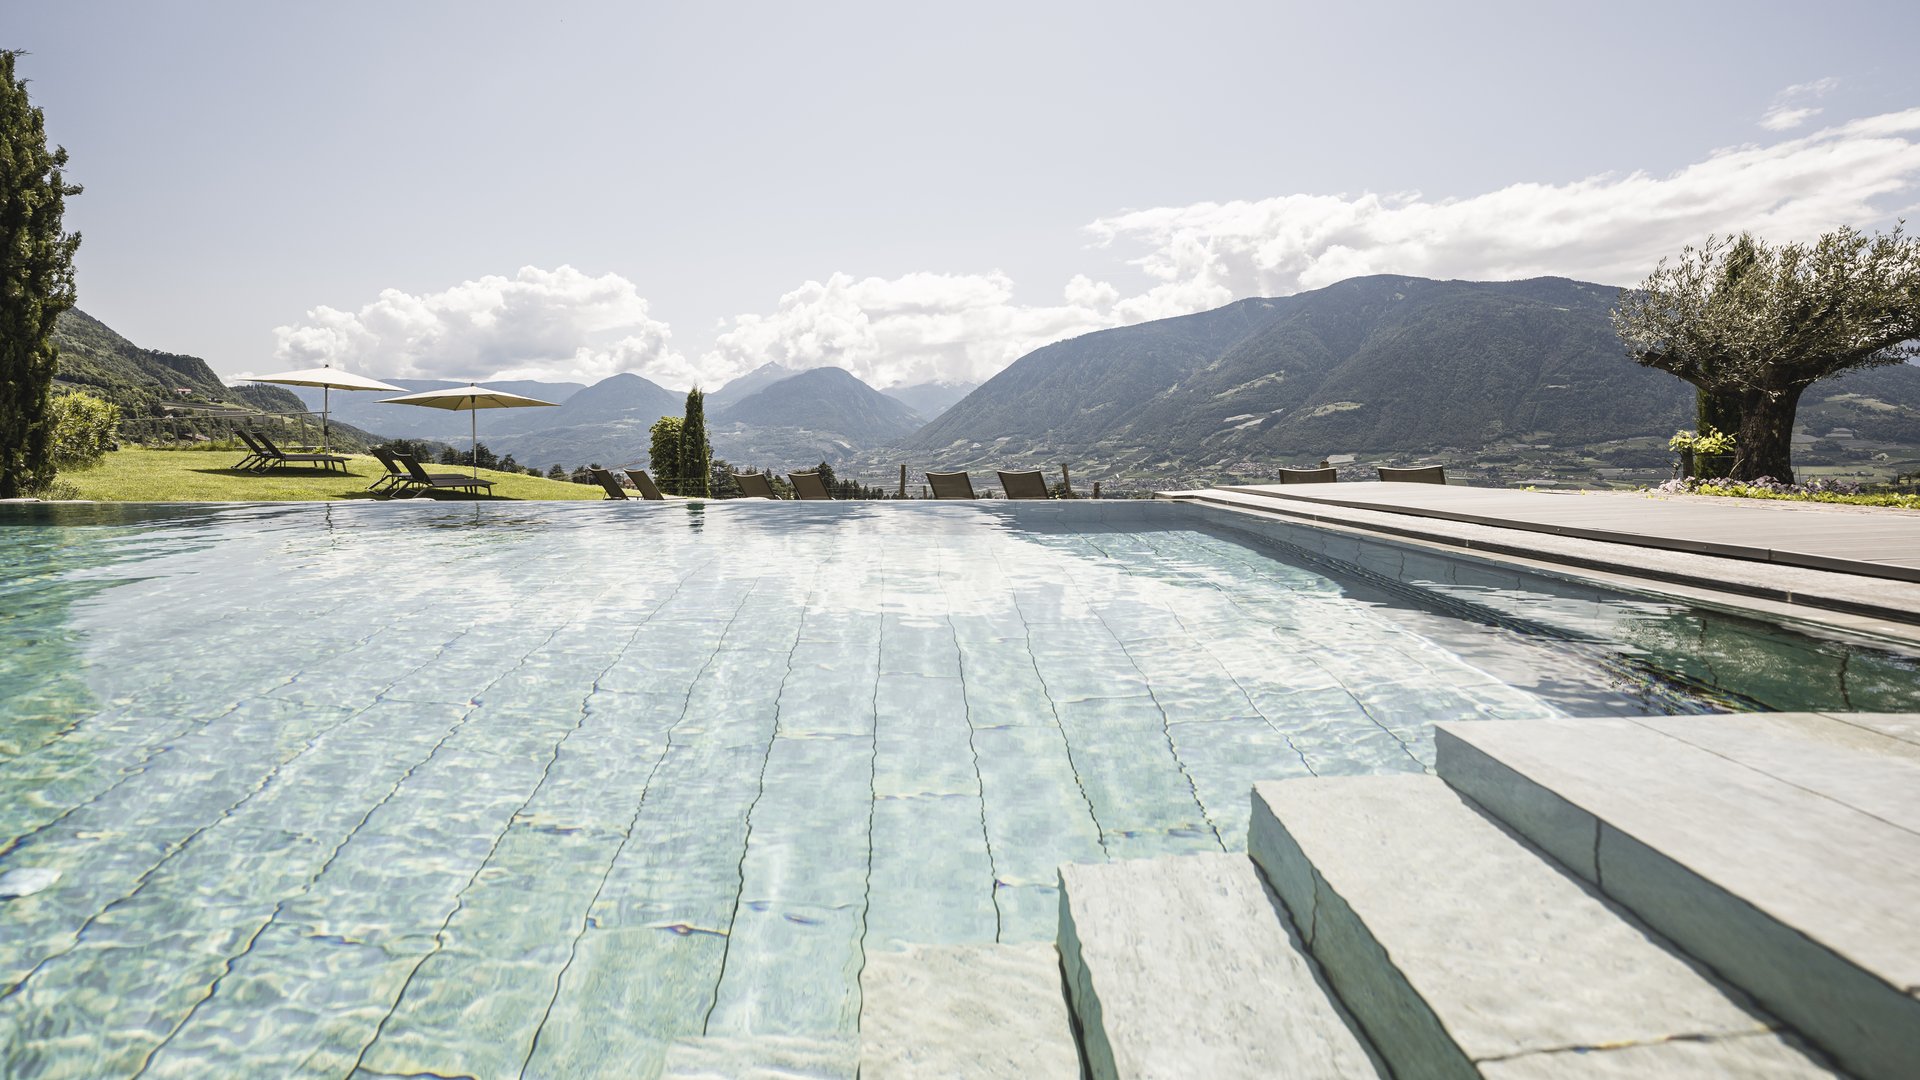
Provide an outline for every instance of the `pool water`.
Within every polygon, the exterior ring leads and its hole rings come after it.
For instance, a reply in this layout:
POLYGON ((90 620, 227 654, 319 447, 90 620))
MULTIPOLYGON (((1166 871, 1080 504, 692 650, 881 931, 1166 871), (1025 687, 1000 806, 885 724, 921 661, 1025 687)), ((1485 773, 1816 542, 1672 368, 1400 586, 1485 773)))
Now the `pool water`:
POLYGON ((1673 603, 1172 503, 654 506, 616 503, 0 508, 0 895, 0 966, 0 1073, 9 1076, 653 1076, 679 1036, 846 1036, 856 1030, 865 953, 909 943, 1053 940, 1059 863, 1243 848, 1253 780, 1429 768, 1434 720, 1773 708, 1920 709, 1914 658, 1673 603))

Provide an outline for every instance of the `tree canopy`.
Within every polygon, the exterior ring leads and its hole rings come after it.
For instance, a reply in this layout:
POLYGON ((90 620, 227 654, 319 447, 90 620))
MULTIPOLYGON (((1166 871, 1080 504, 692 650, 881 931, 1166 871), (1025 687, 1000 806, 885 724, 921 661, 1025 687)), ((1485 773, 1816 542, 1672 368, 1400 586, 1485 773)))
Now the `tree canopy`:
POLYGON ((650 427, 649 469, 658 487, 670 494, 681 494, 681 432, 683 421, 682 417, 662 416, 650 427))
POLYGON ((1791 435, 1799 397, 1812 382, 1852 370, 1899 363, 1920 353, 1920 243, 1898 228, 1878 236, 1845 226, 1810 243, 1771 245, 1749 234, 1710 238, 1701 247, 1686 247, 1675 260, 1663 260, 1638 290, 1624 292, 1613 312, 1614 327, 1636 363, 1669 372, 1699 388, 1702 416, 1738 417, 1733 477, 1749 480, 1765 476, 1791 483, 1791 435))
POLYGON ((16 51, 0 51, 0 499, 43 489, 53 478, 49 398, 58 354, 52 339, 58 317, 75 304, 73 257, 81 236, 61 232, 65 197, 81 193, 81 187, 64 182, 63 171, 68 159, 64 148, 48 149, 42 111, 31 104, 24 80, 15 76, 16 51))

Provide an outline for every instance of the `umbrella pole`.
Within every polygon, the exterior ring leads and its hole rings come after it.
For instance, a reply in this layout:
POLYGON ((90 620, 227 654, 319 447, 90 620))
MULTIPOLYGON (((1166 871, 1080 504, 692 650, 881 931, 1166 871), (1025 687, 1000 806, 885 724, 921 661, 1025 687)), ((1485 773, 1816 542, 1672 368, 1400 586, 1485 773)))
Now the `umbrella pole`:
POLYGON ((472 444, 472 448, 470 452, 470 462, 473 478, 477 480, 477 409, 470 409, 470 433, 472 444))
POLYGON ((323 433, 321 447, 321 452, 325 454, 328 450, 328 417, 330 410, 330 387, 323 387, 323 433))

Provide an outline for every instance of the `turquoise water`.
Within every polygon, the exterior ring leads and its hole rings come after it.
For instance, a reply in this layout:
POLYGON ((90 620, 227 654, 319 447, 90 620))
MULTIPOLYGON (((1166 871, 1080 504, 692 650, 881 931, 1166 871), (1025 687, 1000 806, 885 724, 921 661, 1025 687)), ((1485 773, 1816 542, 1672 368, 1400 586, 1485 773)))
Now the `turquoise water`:
POLYGON ((1171 504, 1029 505, 300 505, 199 508, 0 506, 0 890, 26 893, 0 902, 0 1070, 7 1076, 651 1076, 686 1035, 841 1037, 856 1031, 865 953, 906 943, 1052 940, 1059 863, 1242 848, 1253 780, 1427 768, 1434 720, 1774 708, 1920 709, 1920 677, 1911 658, 1651 599, 1171 504))

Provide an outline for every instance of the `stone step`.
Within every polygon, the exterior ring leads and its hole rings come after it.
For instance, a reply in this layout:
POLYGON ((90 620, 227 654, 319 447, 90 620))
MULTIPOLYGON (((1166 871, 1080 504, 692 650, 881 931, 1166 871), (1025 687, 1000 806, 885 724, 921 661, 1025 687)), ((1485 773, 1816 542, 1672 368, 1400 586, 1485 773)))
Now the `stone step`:
POLYGON ((1053 943, 1032 944, 916 945, 898 951, 869 952, 861 975, 860 1070, 861 1080, 914 1080, 963 1077, 978 1080, 1079 1080, 1081 1068, 1062 985, 1059 955, 1053 943))
POLYGON ((1536 722, 1460 722, 1439 726, 1437 768, 1442 778, 1803 1033, 1847 1069, 1865 1078, 1913 1077, 1920 1057, 1920 953, 1920 764, 1912 716, 1767 714, 1536 722))
POLYGON ((1255 786, 1249 846, 1342 1001, 1351 1008, 1377 1051, 1399 1077, 1642 1076, 1826 1076, 1833 1075, 1751 1002, 1679 956, 1627 915, 1431 776, 1405 775, 1263 782, 1255 786))
POLYGON ((852 1035, 795 1036, 791 1035, 719 1034, 676 1038, 668 1047, 661 1080, 855 1080, 858 1074, 858 1043, 852 1035))
POLYGON ((1102 864, 1069 864, 1061 867, 1060 952, 1072 1007, 1080 1023, 1088 1071, 1096 1080, 1207 1077, 1217 1080, 1276 1077, 1347 1079, 1380 1074, 1345 1013, 1334 1003, 1257 871, 1242 854, 1198 854, 1102 864))

